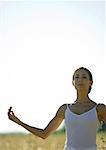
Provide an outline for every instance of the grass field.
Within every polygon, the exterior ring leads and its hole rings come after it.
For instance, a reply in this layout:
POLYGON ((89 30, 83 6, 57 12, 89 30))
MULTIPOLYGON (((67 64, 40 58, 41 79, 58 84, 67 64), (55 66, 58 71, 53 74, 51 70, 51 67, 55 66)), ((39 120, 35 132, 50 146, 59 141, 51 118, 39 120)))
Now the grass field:
MULTIPOLYGON (((31 134, 24 135, 20 134, 3 134, 5 135, 0 135, 0 150, 63 150, 64 145, 65 141, 65 134, 54 134, 50 136, 46 139, 44 140, 34 136, 31 134)), ((98 150, 106 150, 106 132, 105 134, 103 133, 99 133, 101 134, 97 134, 97 140, 98 150)))

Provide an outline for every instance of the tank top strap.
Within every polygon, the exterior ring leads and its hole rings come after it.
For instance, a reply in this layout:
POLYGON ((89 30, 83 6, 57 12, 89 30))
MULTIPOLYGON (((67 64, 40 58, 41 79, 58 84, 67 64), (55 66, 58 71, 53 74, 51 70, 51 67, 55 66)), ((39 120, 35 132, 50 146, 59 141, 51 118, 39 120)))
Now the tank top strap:
POLYGON ((95 108, 97 108, 98 104, 97 105, 96 103, 95 108))
POLYGON ((70 104, 66 104, 66 108, 68 108, 68 105, 70 104))
POLYGON ((70 108, 68 107, 73 104, 69 103, 71 104, 67 103, 66 106, 66 108, 70 108))

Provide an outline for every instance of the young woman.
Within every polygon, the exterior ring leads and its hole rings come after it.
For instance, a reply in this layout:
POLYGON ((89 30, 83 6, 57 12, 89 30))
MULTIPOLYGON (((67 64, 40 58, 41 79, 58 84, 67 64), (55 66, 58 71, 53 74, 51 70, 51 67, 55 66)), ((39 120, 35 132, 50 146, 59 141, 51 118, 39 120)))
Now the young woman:
POLYGON ((92 75, 90 71, 88 69, 81 67, 74 72, 72 83, 74 86, 77 92, 77 97, 75 101, 71 104, 65 104, 60 107, 57 111, 56 115, 55 116, 44 129, 40 129, 35 127, 29 126, 30 125, 24 123, 19 119, 16 116, 12 110, 12 107, 10 107, 8 111, 8 115, 9 119, 23 127, 33 134, 40 137, 44 139, 48 137, 51 133, 57 129, 63 120, 64 119, 65 119, 66 133, 66 141, 64 149, 67 150, 97 150, 96 139, 96 135, 99 125, 101 122, 102 121, 106 123, 106 106, 103 104, 98 104, 89 98, 89 94, 93 83, 92 75))

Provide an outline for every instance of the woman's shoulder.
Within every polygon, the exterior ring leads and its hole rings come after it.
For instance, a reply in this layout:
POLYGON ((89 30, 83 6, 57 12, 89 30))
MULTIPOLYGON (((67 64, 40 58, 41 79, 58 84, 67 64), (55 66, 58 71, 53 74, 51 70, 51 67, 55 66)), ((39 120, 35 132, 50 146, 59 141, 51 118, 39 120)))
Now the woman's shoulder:
POLYGON ((66 110, 68 104, 64 104, 60 106, 59 109, 59 110, 64 111, 66 110))
POLYGON ((97 105, 98 107, 102 107, 106 106, 106 105, 102 103, 98 103, 97 105))
POLYGON ((61 105, 57 111, 56 116, 64 118, 65 116, 65 111, 67 107, 67 104, 62 104, 64 105, 61 105))
POLYGON ((102 103, 98 103, 97 105, 97 109, 99 112, 103 112, 104 108, 106 111, 106 105, 102 103))
POLYGON ((106 105, 102 103, 99 103, 97 106, 98 119, 99 117, 100 119, 98 120, 106 122, 106 105))

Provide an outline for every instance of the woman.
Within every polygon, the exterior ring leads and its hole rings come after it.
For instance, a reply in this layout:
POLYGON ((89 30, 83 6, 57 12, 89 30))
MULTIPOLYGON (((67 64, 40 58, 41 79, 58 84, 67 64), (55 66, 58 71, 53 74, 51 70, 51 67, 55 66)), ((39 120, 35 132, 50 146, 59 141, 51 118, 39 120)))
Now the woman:
POLYGON ((73 76, 73 80, 72 82, 77 92, 77 97, 74 103, 70 104, 65 104, 60 107, 57 111, 56 115, 55 116, 49 123, 45 129, 40 129, 35 127, 29 126, 30 125, 24 123, 19 119, 17 118, 12 110, 12 107, 9 108, 8 115, 9 119, 25 128, 26 129, 33 134, 40 137, 44 139, 48 137, 51 133, 57 129, 63 120, 64 119, 65 119, 66 133, 66 141, 64 149, 67 150, 97 150, 96 141, 96 135, 99 125, 101 122, 102 121, 106 123, 106 106, 103 104, 98 104, 90 99, 89 96, 90 91, 93 83, 92 75, 90 71, 88 69, 81 67, 75 71, 73 76))

